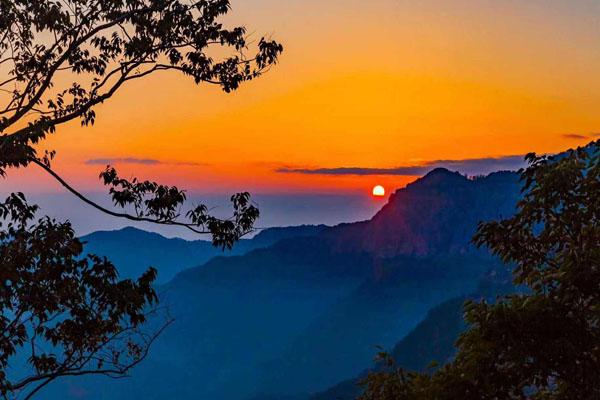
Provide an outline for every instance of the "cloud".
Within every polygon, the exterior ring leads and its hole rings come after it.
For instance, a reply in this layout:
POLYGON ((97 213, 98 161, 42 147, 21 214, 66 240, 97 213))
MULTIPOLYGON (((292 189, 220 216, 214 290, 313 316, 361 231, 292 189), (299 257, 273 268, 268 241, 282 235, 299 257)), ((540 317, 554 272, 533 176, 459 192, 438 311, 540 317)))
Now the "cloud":
POLYGON ((322 168, 300 168, 284 167, 274 170, 279 173, 289 173, 315 175, 412 175, 420 175, 429 169, 429 167, 423 166, 405 166, 407 167, 387 168, 350 167, 322 168))
POLYGON ((131 164, 154 165, 162 164, 159 160, 151 159, 131 158, 106 158, 88 159, 85 163, 89 165, 97 165, 118 164, 131 164))
POLYGON ((488 174, 489 173, 502 170, 517 170, 525 166, 524 156, 518 155, 511 156, 480 158, 474 159, 452 160, 436 160, 430 161, 417 165, 412 165, 389 168, 347 167, 323 168, 310 168, 282 167, 274 170, 279 173, 286 173, 316 175, 357 175, 361 176, 376 175, 417 176, 423 175, 436 168, 444 168, 470 175, 488 174))
POLYGON ((85 161, 85 164, 92 165, 126 164, 154 165, 166 165, 189 166, 202 166, 207 164, 192 162, 170 161, 165 161, 154 159, 149 159, 129 157, 123 158, 104 158, 90 159, 85 161))
MULTIPOLYGON (((565 138, 570 139, 586 139, 590 137, 587 135, 578 134, 572 133, 568 133, 570 134, 565 134, 561 135, 565 138)), ((594 133, 593 135, 595 135, 594 133)))

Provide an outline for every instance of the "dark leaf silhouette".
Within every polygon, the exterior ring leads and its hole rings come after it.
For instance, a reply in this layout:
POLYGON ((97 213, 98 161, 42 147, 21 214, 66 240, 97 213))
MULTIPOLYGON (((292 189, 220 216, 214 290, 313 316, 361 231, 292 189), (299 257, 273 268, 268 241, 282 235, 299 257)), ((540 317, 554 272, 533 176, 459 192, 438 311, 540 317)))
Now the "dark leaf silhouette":
POLYGON ((61 376, 72 376, 96 373, 116 377, 125 374, 145 357, 153 340, 171 321, 167 318, 151 333, 140 330, 147 318, 156 312, 157 296, 152 286, 157 270, 150 269, 136 280, 119 280, 115 267, 105 258, 82 254, 83 245, 75 236, 70 223, 61 223, 46 217, 33 222, 38 207, 27 204, 24 194, 13 194, 0 204, 0 257, 2 264, 0 271, 0 326, 3 333, 0 339, 0 392, 5 396, 24 393, 24 398, 29 398, 46 385, 61 376), (30 375, 19 376, 8 367, 16 355, 26 359, 30 369, 30 375))

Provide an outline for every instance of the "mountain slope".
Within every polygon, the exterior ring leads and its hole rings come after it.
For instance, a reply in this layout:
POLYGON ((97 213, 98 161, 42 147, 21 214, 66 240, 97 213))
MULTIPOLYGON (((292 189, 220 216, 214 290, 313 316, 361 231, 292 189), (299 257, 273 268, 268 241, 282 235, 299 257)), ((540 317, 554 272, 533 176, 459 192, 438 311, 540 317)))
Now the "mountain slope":
MULTIPOLYGON (((468 296, 451 299, 432 308, 418 325, 395 345, 387 347, 397 365, 408 370, 417 371, 424 371, 434 362, 441 366, 450 360, 456 352, 455 343, 461 333, 466 327, 463 317, 463 304, 467 298, 478 300, 484 298, 491 302, 501 295, 525 289, 514 286, 512 282, 512 271, 511 267, 496 261, 479 281, 476 290, 468 296)), ((371 366, 356 377, 341 382, 321 392, 305 397, 305 399, 316 400, 354 400, 360 394, 361 390, 359 383, 366 375, 368 371, 379 366, 371 366)))
MULTIPOLYGON (((409 370, 420 371, 424 370, 434 361, 442 364, 453 356, 455 352, 454 342, 465 327, 462 310, 465 298, 459 297, 444 302, 430 310, 422 321, 392 349, 390 353, 397 365, 409 370)), ((353 400, 357 398, 361 390, 359 383, 362 378, 366 376, 366 371, 358 377, 341 382, 326 390, 310 397, 311 400, 353 400)))
MULTIPOLYGON (((256 366, 278 356, 291 342, 297 333, 305 330, 315 316, 319 315, 362 282, 370 270, 371 256, 332 252, 325 242, 308 237, 283 240, 269 248, 254 250, 243 256, 214 258, 203 266, 182 272, 166 285, 160 288, 162 305, 168 307, 176 322, 157 340, 148 359, 136 371, 133 377, 125 382, 111 382, 111 385, 93 384, 93 398, 125 399, 133 395, 137 398, 154 399, 174 398, 241 399, 254 389, 256 374, 256 366)), ((97 377, 93 382, 102 382, 97 377)))
POLYGON ((326 389, 340 380, 358 373, 368 365, 377 351, 376 346, 390 347, 420 322, 428 310, 440 303, 456 296, 464 296, 476 289, 482 275, 493 261, 487 257, 455 257, 429 258, 404 256, 393 259, 379 261, 380 272, 367 278, 362 284, 319 316, 306 330, 299 335, 281 357, 265 366, 262 387, 263 393, 273 393, 289 395, 326 389))

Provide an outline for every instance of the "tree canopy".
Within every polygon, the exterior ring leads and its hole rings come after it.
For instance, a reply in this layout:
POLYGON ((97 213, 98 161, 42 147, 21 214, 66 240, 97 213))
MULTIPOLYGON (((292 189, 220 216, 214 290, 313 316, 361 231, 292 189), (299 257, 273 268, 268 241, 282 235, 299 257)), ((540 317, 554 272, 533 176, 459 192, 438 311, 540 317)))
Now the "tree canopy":
MULTIPOLYGON (((252 230, 259 213, 247 192, 234 194, 231 198, 233 212, 230 218, 220 219, 211 215, 205 205, 199 204, 181 212, 187 193, 182 189, 148 180, 125 179, 110 165, 100 172, 100 180, 107 187, 115 208, 106 208, 89 199, 68 183, 52 166, 55 151, 39 151, 40 143, 64 124, 78 119, 82 127, 93 125, 97 117, 95 107, 108 100, 129 82, 162 72, 182 73, 197 84, 205 83, 219 86, 226 92, 234 91, 244 82, 257 78, 277 62, 283 46, 265 37, 251 44, 243 26, 225 27, 219 19, 230 10, 229 0, 0 0, 0 178, 14 169, 34 165, 42 169, 74 195, 97 210, 118 218, 183 227, 200 234, 210 234, 215 245, 226 248, 252 230)), ((12 193, 0 206, 0 394, 5 398, 29 398, 59 377, 99 374, 115 377, 124 376, 146 356, 153 341, 172 320, 162 309, 149 332, 145 322, 159 311, 153 284, 157 271, 151 268, 136 280, 119 280, 116 268, 106 258, 86 254, 70 223, 37 216, 38 206, 28 204, 23 193, 12 193)))
POLYGON ((152 267, 136 281, 128 280, 118 281, 116 268, 106 258, 83 254, 83 245, 75 236, 70 224, 58 222, 46 217, 33 222, 38 207, 27 204, 22 194, 12 194, 0 207, 0 216, 4 222, 0 222, 0 329, 0 392, 2 396, 19 395, 27 399, 60 376, 79 376, 93 373, 114 376, 124 375, 145 357, 156 336, 172 321, 167 318, 152 332, 144 332, 140 327, 156 309, 157 297, 152 285, 157 272, 152 267), (28 361, 33 371, 22 371, 17 367, 10 368, 12 360, 19 365, 18 359, 28 361))

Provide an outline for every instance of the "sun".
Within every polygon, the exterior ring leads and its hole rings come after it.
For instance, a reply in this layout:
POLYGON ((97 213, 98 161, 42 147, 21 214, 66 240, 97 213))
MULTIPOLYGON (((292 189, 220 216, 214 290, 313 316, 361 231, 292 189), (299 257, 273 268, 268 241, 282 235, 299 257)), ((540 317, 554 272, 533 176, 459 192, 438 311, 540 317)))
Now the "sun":
POLYGON ((385 191, 384 187, 380 185, 377 185, 373 187, 372 191, 372 195, 376 197, 381 197, 385 196, 385 191))

